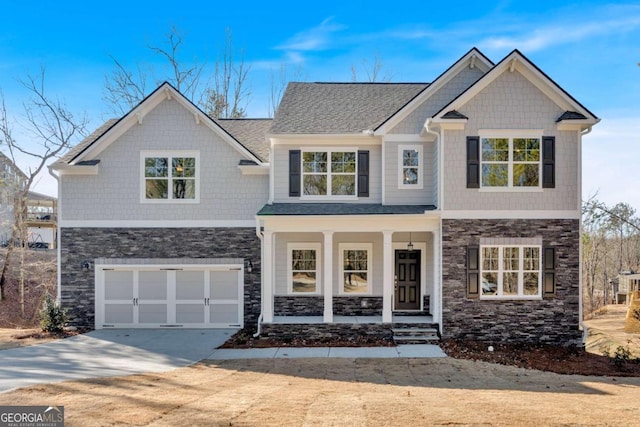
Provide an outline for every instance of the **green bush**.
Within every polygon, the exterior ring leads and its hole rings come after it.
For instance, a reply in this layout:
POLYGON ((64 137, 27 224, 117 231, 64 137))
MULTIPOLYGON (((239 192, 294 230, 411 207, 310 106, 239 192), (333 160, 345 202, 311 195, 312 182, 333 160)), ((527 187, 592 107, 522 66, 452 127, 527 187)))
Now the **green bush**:
POLYGON ((65 324, 67 321, 67 316, 66 311, 47 294, 44 301, 43 306, 40 312, 40 326, 44 332, 57 333, 62 332, 65 324))

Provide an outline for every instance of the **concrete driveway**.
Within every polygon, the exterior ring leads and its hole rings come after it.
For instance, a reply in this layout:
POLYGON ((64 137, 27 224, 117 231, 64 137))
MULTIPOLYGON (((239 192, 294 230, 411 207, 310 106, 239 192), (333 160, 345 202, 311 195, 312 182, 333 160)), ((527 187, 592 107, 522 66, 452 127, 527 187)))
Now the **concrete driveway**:
POLYGON ((180 330, 121 329, 95 331, 65 339, 44 344, 0 351, 0 393, 17 388, 40 383, 79 379, 126 375, 148 372, 161 372, 188 365, 208 357, 236 331, 232 329, 180 330))

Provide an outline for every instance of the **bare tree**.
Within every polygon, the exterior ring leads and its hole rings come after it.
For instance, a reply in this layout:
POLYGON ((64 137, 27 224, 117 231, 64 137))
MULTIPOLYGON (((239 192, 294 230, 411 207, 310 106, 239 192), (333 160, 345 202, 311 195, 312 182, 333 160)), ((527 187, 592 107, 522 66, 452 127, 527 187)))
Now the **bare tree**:
MULTIPOLYGON (((393 76, 388 72, 381 74, 384 68, 384 65, 380 57, 378 52, 376 52, 371 63, 366 58, 361 60, 361 66, 364 71, 366 77, 365 82, 390 82, 393 76)), ((358 74, 358 68, 355 64, 351 64, 351 69, 352 81, 355 82, 359 81, 358 74)))
POLYGON ((244 55, 244 50, 239 51, 240 59, 236 60, 236 51, 233 45, 233 38, 231 30, 227 28, 225 42, 220 56, 216 61, 213 76, 213 86, 207 87, 199 103, 205 112, 213 118, 239 118, 246 117, 246 109, 251 93, 247 80, 250 67, 245 64, 244 55))
POLYGON ((303 75, 302 67, 298 66, 292 73, 285 63, 281 63, 277 73, 272 68, 270 71, 270 81, 269 104, 269 116, 274 117, 285 90, 289 82, 294 81, 307 80, 303 75))
POLYGON ((29 75, 20 82, 30 95, 29 100, 23 103, 26 120, 25 126, 33 141, 31 145, 19 142, 14 139, 9 117, 3 94, 0 91, 0 137, 8 150, 10 159, 16 164, 16 155, 26 156, 32 165, 28 169, 23 183, 15 189, 14 210, 14 222, 0 278, 0 295, 4 289, 13 253, 16 247, 20 248, 19 261, 20 272, 19 283, 21 312, 24 316, 24 297, 25 271, 23 267, 25 259, 25 251, 28 240, 28 230, 25 222, 27 210, 28 193, 36 177, 48 163, 70 148, 72 144, 85 135, 88 121, 85 115, 77 119, 58 98, 49 96, 45 89, 45 69, 41 68, 39 75, 35 77, 29 75))
POLYGON ((161 58, 166 66, 161 70, 136 65, 135 70, 130 70, 114 57, 111 57, 116 68, 105 80, 103 99, 115 115, 123 115, 140 103, 148 93, 149 84, 156 86, 165 81, 170 82, 179 91, 213 117, 244 117, 250 94, 247 80, 250 67, 245 64, 243 51, 237 56, 234 48, 231 30, 227 29, 225 41, 220 57, 215 62, 211 78, 206 78, 207 67, 205 63, 199 63, 195 58, 189 62, 183 58, 184 39, 177 27, 172 27, 161 46, 146 46, 150 51, 161 58))
POLYGON ((105 78, 105 86, 103 99, 115 114, 122 115, 136 106, 147 94, 147 85, 149 78, 157 85, 166 80, 173 84, 179 91, 192 100, 199 96, 201 89, 201 78, 205 65, 199 64, 194 58, 192 66, 185 66, 185 62, 180 58, 181 50, 184 40, 180 32, 175 26, 166 35, 165 46, 146 46, 150 51, 166 60, 167 67, 158 76, 153 68, 145 69, 139 64, 135 67, 135 71, 130 71, 119 61, 115 57, 111 56, 115 66, 115 70, 105 78))

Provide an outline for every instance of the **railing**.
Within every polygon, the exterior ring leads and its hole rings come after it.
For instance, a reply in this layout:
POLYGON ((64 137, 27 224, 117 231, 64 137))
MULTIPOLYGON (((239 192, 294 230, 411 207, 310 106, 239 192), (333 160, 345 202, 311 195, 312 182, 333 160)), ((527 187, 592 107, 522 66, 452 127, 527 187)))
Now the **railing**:
POLYGON ((36 213, 28 213, 27 216, 26 220, 30 222, 36 222, 49 223, 56 222, 57 219, 55 214, 53 213, 45 213, 40 212, 36 213))

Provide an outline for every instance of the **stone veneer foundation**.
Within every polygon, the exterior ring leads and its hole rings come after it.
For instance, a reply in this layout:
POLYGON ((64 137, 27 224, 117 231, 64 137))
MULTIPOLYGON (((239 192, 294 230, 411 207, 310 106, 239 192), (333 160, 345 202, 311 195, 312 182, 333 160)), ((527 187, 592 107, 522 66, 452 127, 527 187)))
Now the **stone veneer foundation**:
POLYGON ((444 338, 470 339, 497 342, 539 342, 569 345, 580 343, 582 334, 579 328, 580 317, 579 292, 579 221, 562 219, 546 220, 457 220, 443 219, 442 224, 442 269, 443 279, 442 302, 442 329, 444 338), (480 245, 480 238, 541 238, 543 246, 556 247, 556 297, 540 300, 506 300, 498 301, 471 299, 466 298, 466 248, 470 245, 480 245))
MULTIPOLYGON (((274 314, 278 316, 322 316, 324 307, 324 296, 274 296, 274 314)), ((383 297, 365 296, 352 297, 338 296, 333 296, 333 311, 334 315, 350 316, 371 316, 382 315, 383 297)))
POLYGON ((261 274, 260 242, 255 233, 255 228, 60 228, 61 243, 60 250, 61 272, 61 305, 68 311, 69 323, 74 326, 93 329, 95 314, 94 260, 98 258, 169 258, 173 259, 196 258, 239 258, 253 261, 252 273, 244 272, 244 314, 245 326, 255 326, 260 312, 261 274), (91 267, 88 271, 82 271, 82 264, 89 260, 91 267))

